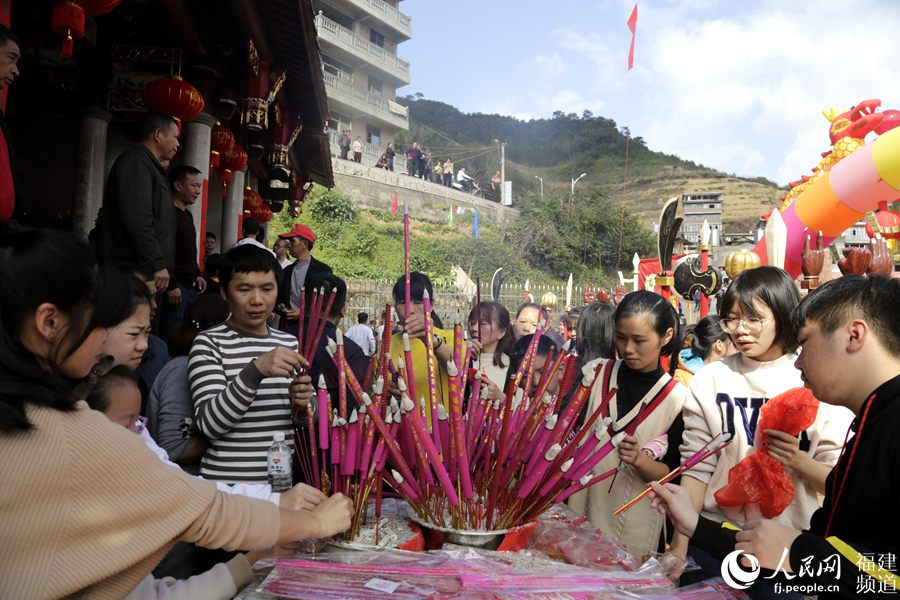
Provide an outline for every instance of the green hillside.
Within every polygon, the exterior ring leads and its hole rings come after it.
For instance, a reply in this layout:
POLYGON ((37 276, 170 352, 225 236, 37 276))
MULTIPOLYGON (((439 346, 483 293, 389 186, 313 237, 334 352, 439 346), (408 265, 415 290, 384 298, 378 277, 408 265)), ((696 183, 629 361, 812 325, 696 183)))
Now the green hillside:
POLYGON ((615 203, 623 203, 647 226, 657 218, 663 201, 680 193, 719 192, 723 194, 725 230, 741 231, 750 229, 759 216, 777 204, 785 191, 765 178, 746 179, 726 174, 682 158, 650 150, 641 137, 626 138, 627 128, 621 128, 612 120, 594 115, 587 111, 582 114, 555 112, 552 118, 523 121, 507 116, 480 113, 466 114, 452 106, 416 95, 398 99, 410 109, 411 131, 397 138, 401 147, 416 141, 432 149, 436 158, 452 157, 456 163, 466 165, 467 171, 485 184, 499 168, 499 139, 507 144, 507 178, 513 182, 513 198, 540 191, 539 177, 543 178, 545 192, 568 193, 571 178, 588 172, 577 188, 598 192, 615 203), (624 196, 622 191, 625 172, 626 140, 628 144, 628 186, 624 196))

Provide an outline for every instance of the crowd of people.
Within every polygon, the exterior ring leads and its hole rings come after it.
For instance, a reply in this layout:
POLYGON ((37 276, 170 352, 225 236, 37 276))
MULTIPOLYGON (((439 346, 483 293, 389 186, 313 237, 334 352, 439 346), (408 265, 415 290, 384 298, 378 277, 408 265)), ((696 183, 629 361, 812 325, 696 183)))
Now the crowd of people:
MULTIPOLYGON (((0 588, 5 596, 20 598, 79 596, 105 598, 231 598, 252 577, 251 565, 262 557, 294 552, 296 541, 329 537, 350 528, 352 503, 339 492, 327 497, 294 470, 293 485, 279 492, 268 483, 267 448, 280 437, 292 447, 294 428, 308 426, 303 417, 318 384, 336 397, 342 380, 326 348, 347 315, 347 283, 313 255, 316 233, 299 223, 269 244, 257 220, 244 218, 240 240, 220 254, 215 234, 205 233, 203 271, 198 260, 196 228, 188 208, 203 191, 199 168, 177 162, 178 124, 166 115, 147 114, 139 143, 122 153, 110 169, 102 209, 88 241, 66 232, 21 227, 9 221, 0 167, 0 449, 4 458, 0 471, 0 588), (318 306, 324 334, 306 358, 300 353, 297 333, 318 306)), ((616 303, 596 302, 567 312, 556 331, 541 305, 526 302, 512 311, 495 301, 473 307, 466 321, 474 368, 489 399, 503 398, 530 346, 535 348, 532 386, 552 354, 566 357, 547 389, 565 408, 584 368, 601 373, 580 418, 598 409, 616 448, 595 467, 616 476, 571 496, 568 505, 639 559, 660 551, 671 564, 690 556, 700 569, 681 579, 719 577, 724 557, 737 550, 751 554, 770 577, 757 579, 747 591, 754 598, 776 597, 776 586, 787 583, 821 586, 819 597, 856 597, 896 591, 900 531, 894 516, 900 483, 900 315, 900 284, 895 278, 847 276, 826 283, 803 299, 785 270, 760 266, 737 275, 718 301, 718 315, 703 318, 689 332, 669 300, 651 291, 632 291, 616 303), (725 507, 717 499, 735 465, 760 449, 763 435, 767 454, 785 468, 795 492, 785 511, 765 519, 754 505, 725 507), (820 401, 814 422, 798 435, 758 427, 770 399, 805 385, 820 401), (722 435, 731 441, 722 451, 687 469, 677 482, 655 483, 722 435), (650 485, 653 498, 616 517, 612 511, 650 485)), ((440 302, 426 274, 399 276, 391 293, 395 315, 390 354, 397 365, 408 335, 416 389, 428 388, 426 363, 435 364, 437 399, 447 404, 453 333, 433 312, 433 339, 428 344, 424 297, 440 302)), ((372 331, 369 315, 361 312, 343 337, 347 363, 360 382, 379 355, 384 332, 372 331)), ((433 174, 421 150, 408 155, 412 176, 433 174)), ((453 180, 453 161, 446 161, 440 174, 453 180)), ((387 391, 398 397, 401 389, 391 380, 387 391)))
MULTIPOLYGON (((414 142, 405 152, 405 169, 404 174, 448 187, 452 187, 468 193, 480 192, 481 188, 475 178, 465 172, 465 167, 456 167, 451 157, 443 161, 434 157, 430 148, 420 147, 419 142, 414 142)), ((360 136, 353 140, 351 130, 344 130, 338 141, 342 159, 361 163, 364 145, 360 136), (353 157, 349 157, 352 150, 353 157)), ((373 166, 388 171, 395 171, 395 164, 397 153, 393 142, 389 142, 373 166)), ((491 190, 495 195, 499 194, 500 176, 499 170, 491 179, 491 190)))

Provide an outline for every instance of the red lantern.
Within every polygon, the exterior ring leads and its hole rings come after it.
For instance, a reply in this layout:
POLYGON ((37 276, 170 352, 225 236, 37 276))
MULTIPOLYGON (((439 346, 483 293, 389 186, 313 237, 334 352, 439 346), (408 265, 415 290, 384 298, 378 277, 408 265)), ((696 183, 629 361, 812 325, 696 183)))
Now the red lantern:
POLYGON ((267 204, 263 204, 255 208, 251 211, 253 217, 257 219, 261 224, 265 224, 273 218, 273 213, 267 204))
POLYGON ((235 142, 234 134, 227 128, 218 123, 212 128, 211 139, 211 168, 219 168, 221 165, 221 159, 223 155, 233 149, 235 142))
MULTIPOLYGON (((878 203, 878 210, 874 213, 875 219, 879 225, 881 236, 888 240, 895 239, 900 239, 900 214, 887 208, 887 202, 883 201, 878 203)), ((871 222, 867 221, 865 229, 867 235, 871 240, 875 235, 871 222)))
POLYGON ((233 179, 233 171, 240 170, 244 168, 247 164, 247 153, 240 145, 234 144, 232 149, 222 154, 221 163, 220 179, 222 183, 222 196, 224 197, 227 193, 227 187, 233 179))
POLYGON ((85 32, 85 16, 97 16, 105 14, 113 10, 122 0, 67 0, 53 6, 51 20, 51 28, 53 32, 64 37, 61 53, 65 58, 72 58, 75 39, 81 39, 85 32))
POLYGON ((144 104, 148 110, 171 116, 178 122, 180 136, 181 121, 191 121, 202 113, 204 106, 204 100, 202 95, 196 88, 179 77, 165 77, 151 82, 146 85, 143 94, 144 104))
POLYGON ((248 187, 244 189, 243 200, 243 210, 251 213, 258 208, 264 205, 264 202, 261 196, 254 190, 248 187))

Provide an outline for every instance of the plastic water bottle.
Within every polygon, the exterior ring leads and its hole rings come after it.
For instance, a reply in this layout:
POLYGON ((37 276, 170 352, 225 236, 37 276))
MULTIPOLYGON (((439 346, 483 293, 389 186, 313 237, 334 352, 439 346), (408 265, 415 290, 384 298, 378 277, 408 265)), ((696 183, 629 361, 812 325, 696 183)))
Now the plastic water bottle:
POLYGON ((267 455, 267 469, 268 481, 271 486, 273 492, 285 492, 292 488, 292 474, 291 453, 289 448, 285 442, 285 436, 283 432, 275 432, 273 436, 273 443, 268 450, 267 455))

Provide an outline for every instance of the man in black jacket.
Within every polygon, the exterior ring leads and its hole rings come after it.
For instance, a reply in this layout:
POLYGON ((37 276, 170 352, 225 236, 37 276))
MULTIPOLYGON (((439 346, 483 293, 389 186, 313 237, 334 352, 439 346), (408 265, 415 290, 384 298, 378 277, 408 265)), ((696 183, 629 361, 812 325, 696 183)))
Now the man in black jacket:
POLYGON ((114 163, 107 182, 103 204, 90 239, 100 256, 108 257, 113 263, 127 269, 139 272, 153 279, 157 290, 161 292, 168 289, 169 280, 173 273, 175 260, 175 212, 164 167, 174 158, 179 147, 177 122, 170 117, 150 112, 144 119, 141 129, 141 143, 123 152, 114 163))
POLYGON ((332 273, 332 267, 314 258, 311 254, 316 238, 315 234, 308 226, 301 224, 296 224, 291 230, 277 236, 290 242, 289 251, 297 260, 284 270, 277 306, 282 314, 281 329, 287 332, 297 334, 299 327, 299 304, 300 292, 305 286, 306 281, 318 276, 332 273))
POLYGON ((691 542, 718 557, 724 557, 730 577, 736 572, 751 582, 765 570, 767 578, 775 578, 776 592, 798 592, 825 600, 832 598, 896 597, 900 584, 897 562, 900 558, 900 448, 900 322, 900 280, 878 277, 847 276, 828 282, 807 297, 793 313, 801 352, 796 364, 806 385, 821 402, 849 408, 856 416, 850 428, 855 434, 845 446, 837 464, 828 476, 823 507, 813 514, 809 529, 801 532, 761 517, 747 522, 743 531, 699 517, 688 492, 679 486, 651 484, 658 497, 653 502, 667 513, 678 531, 691 538, 691 542), (740 553, 751 555, 751 571, 742 570, 749 560, 740 553))
MULTIPOLYGON (((0 109, 0 226, 17 215, 15 200, 15 189, 12 146, 5 118, 4 112, 0 109)), ((0 91, 8 88, 19 74, 18 61, 21 55, 21 51, 18 37, 8 28, 0 23, 0 91)))

